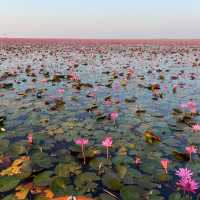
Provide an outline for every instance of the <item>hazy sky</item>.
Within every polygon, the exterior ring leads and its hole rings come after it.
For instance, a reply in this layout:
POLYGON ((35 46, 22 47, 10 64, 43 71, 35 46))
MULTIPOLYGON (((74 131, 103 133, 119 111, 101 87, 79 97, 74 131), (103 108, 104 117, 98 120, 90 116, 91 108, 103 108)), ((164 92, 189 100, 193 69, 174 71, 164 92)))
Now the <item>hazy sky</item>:
POLYGON ((0 0, 0 35, 23 37, 55 37, 78 38, 200 38, 200 0, 0 0))

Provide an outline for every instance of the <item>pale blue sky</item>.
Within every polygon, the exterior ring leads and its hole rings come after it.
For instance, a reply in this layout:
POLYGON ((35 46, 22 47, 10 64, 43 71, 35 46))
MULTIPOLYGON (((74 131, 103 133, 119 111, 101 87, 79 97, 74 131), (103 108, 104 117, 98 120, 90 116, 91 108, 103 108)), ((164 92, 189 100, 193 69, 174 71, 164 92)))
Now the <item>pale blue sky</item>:
POLYGON ((55 37, 78 38, 200 38, 200 0, 0 0, 0 35, 23 37, 55 37))

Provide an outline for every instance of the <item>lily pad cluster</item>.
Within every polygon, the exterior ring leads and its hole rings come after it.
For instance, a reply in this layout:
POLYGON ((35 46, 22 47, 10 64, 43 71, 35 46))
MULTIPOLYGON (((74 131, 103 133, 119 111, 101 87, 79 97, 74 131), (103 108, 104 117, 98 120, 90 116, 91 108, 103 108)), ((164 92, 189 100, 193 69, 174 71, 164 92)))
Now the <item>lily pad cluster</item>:
POLYGON ((156 200, 175 200, 198 199, 200 195, 199 187, 192 192, 184 192, 181 187, 177 185, 178 178, 175 174, 177 169, 186 168, 191 170, 196 181, 200 184, 200 156, 199 152, 200 136, 200 45, 171 43, 142 45, 131 42, 117 41, 107 42, 103 41, 39 40, 17 40, 7 41, 0 40, 0 175, 0 200, 66 200, 75 197, 79 200, 139 200, 143 199, 156 200), (87 144, 83 147, 80 139, 84 138, 87 144))

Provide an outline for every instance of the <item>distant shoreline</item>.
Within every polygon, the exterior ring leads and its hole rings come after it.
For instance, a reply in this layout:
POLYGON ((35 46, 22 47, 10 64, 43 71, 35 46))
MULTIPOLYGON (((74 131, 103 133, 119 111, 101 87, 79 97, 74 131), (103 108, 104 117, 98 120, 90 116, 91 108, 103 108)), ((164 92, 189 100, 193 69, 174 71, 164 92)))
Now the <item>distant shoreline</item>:
POLYGON ((11 43, 9 42, 16 43, 39 43, 43 42, 48 43, 61 43, 80 44, 100 44, 107 45, 105 44, 113 45, 111 44, 134 45, 200 45, 200 39, 152 39, 91 39, 79 38, 81 39, 75 38, 37 38, 29 37, 31 38, 15 37, 0 37, 0 43, 11 43))

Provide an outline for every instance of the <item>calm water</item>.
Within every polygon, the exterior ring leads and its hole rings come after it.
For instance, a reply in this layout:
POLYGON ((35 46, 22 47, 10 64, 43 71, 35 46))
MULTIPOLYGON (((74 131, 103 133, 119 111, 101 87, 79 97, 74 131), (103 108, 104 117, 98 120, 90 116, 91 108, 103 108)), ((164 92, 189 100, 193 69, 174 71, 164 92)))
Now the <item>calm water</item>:
MULTIPOLYGON (((44 188, 52 191, 55 196, 73 195, 83 195, 104 200, 121 199, 125 200, 142 199, 171 199, 185 199, 184 194, 176 186, 177 177, 174 171, 180 167, 188 167, 193 171, 195 180, 200 182, 200 162, 199 154, 193 155, 192 162, 182 159, 175 154, 184 153, 185 147, 191 145, 200 146, 200 133, 193 133, 191 128, 193 124, 200 123, 200 117, 198 113, 189 119, 183 120, 186 110, 181 110, 180 104, 187 102, 191 99, 197 103, 200 111, 200 45, 190 44, 185 45, 171 44, 140 44, 113 42, 86 42, 80 43, 76 41, 48 41, 20 40, 18 41, 1 41, 0 52, 0 114, 1 120, 0 167, 1 171, 0 184, 0 193, 1 199, 15 199, 15 188, 21 184, 33 183, 32 190, 29 191, 28 199, 45 199, 44 188), (19 173, 4 172, 14 161, 24 156, 30 159, 24 162, 19 173), (89 139, 89 144, 85 146, 86 164, 83 165, 81 149, 73 142, 80 137, 89 139), (110 158, 106 160, 106 149, 101 145, 102 141, 107 136, 112 136, 113 144, 109 150, 110 158), (149 131, 160 138, 160 142, 149 143, 145 137, 145 131, 149 131), (165 158, 170 160, 168 175, 164 175, 160 160, 165 158), (119 115, 114 124, 110 117, 111 112, 117 112, 119 115), (33 144, 28 143, 27 137, 31 132, 33 139, 33 144), (73 73, 79 77, 79 81, 69 79, 73 73), (137 156, 143 162, 138 166, 134 162, 137 156), (32 192, 33 187, 42 189, 36 194, 32 192), (10 183, 11 187, 2 187, 6 182, 10 183), (128 72, 132 68, 133 74, 128 78, 128 72), (156 83, 159 89, 153 90, 152 88, 156 83), (177 85, 177 89, 173 93, 173 85, 177 85), (105 103, 106 98, 110 100, 109 105, 105 103), (180 112, 173 113, 175 108, 180 112), (109 195, 108 191, 114 195, 109 195)), ((189 198, 198 199, 198 191, 189 198)))

